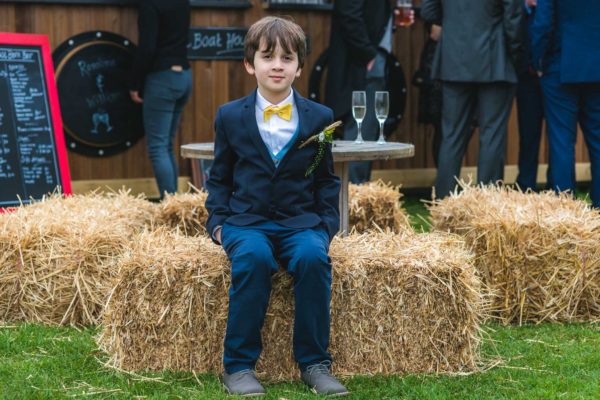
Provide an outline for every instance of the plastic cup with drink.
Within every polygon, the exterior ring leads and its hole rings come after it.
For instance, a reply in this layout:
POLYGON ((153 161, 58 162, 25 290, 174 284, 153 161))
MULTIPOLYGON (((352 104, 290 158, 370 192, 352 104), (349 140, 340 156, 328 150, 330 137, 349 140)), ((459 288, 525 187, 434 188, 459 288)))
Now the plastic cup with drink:
POLYGON ((396 0, 396 6, 394 10, 394 25, 404 27, 410 26, 414 21, 413 3, 412 0, 396 0))

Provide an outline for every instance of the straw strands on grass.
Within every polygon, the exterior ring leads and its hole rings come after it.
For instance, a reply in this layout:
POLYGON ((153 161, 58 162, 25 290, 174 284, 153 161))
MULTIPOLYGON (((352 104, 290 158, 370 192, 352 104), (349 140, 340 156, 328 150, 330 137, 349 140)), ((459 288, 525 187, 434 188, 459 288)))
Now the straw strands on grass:
POLYGON ((380 180, 376 182, 369 182, 361 185, 349 184, 349 221, 350 229, 360 233, 370 230, 379 228, 383 230, 389 229, 393 232, 399 232, 404 229, 410 227, 408 218, 401 206, 400 200, 402 196, 399 190, 400 186, 395 186, 387 185, 380 180))
MULTIPOLYGON (((335 361, 335 372, 341 374, 390 374, 408 372, 455 372, 475 369, 478 359, 479 321, 483 305, 478 278, 473 274, 472 257, 458 237, 445 234, 415 234, 406 232, 399 235, 384 233, 336 238, 332 244, 333 274, 331 313, 331 352, 335 361)), ((107 303, 99 344, 110 356, 109 365, 126 370, 186 370, 220 372, 222 367, 223 341, 226 324, 230 265, 222 249, 205 237, 186 238, 164 228, 151 232, 145 232, 134 244, 133 250, 122 259, 121 273, 107 303)), ((292 354, 293 305, 292 278, 283 271, 273 276, 273 291, 263 330, 264 350, 256 369, 274 380, 298 377, 292 354)))
POLYGON ((157 223, 166 225, 179 230, 184 234, 189 236, 206 235, 206 231, 205 226, 208 215, 205 204, 207 193, 203 191, 198 191, 195 193, 175 194, 166 196, 158 207, 158 212, 157 223))
POLYGON ((492 290, 495 295, 493 305, 494 313, 504 323, 554 321, 571 322, 600 320, 600 214, 585 203, 565 195, 525 193, 512 189, 492 186, 482 187, 471 187, 463 184, 463 191, 433 203, 430 209, 434 228, 446 230, 462 235, 477 256, 476 265, 484 283, 492 290))
POLYGON ((29 206, 24 206, 11 213, 0 215, 0 321, 38 322, 53 325, 91 325, 97 323, 118 268, 118 257, 129 248, 133 235, 152 222, 155 216, 155 206, 143 199, 130 196, 126 191, 107 195, 91 194, 83 196, 77 195, 65 198, 56 195, 29 206))

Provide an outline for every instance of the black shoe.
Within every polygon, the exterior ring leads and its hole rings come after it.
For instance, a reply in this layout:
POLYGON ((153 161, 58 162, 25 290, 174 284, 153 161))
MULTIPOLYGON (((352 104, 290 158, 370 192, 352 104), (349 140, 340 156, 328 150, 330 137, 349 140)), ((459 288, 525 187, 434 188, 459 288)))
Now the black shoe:
POLYGON ((305 371, 301 373, 301 378, 304 383, 310 387, 313 392, 319 395, 338 396, 345 396, 350 393, 337 379, 330 374, 330 368, 331 362, 325 361, 320 363, 309 366, 305 371))
POLYGON ((224 372, 223 381, 225 388, 230 395, 237 395, 247 397, 261 396, 265 395, 265 390, 256 378, 255 371, 251 369, 248 369, 239 371, 230 375, 224 372))

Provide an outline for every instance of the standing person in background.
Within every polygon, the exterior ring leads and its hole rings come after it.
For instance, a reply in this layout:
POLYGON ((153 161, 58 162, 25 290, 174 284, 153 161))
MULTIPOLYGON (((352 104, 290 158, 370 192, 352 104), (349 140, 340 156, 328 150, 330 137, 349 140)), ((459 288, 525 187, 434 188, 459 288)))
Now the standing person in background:
POLYGON ((133 101, 143 105, 143 118, 148 150, 161 198, 167 193, 177 193, 178 166, 173 150, 173 143, 183 109, 190 96, 192 84, 191 70, 187 58, 187 46, 190 21, 190 6, 188 0, 145 0, 139 2, 138 26, 139 32, 139 44, 133 64, 130 82, 130 96, 133 101))
POLYGON ((553 187, 556 191, 575 191, 575 146, 577 134, 577 123, 579 122, 588 147, 591 165, 592 181, 591 197, 593 206, 600 209, 600 67, 600 2, 585 0, 539 0, 532 30, 532 49, 534 66, 541 79, 550 150, 551 180, 553 187))
MULTIPOLYGON (((519 172, 516 182, 523 191, 530 190, 537 190, 537 175, 540 145, 544 115, 542 90, 539 79, 533 65, 531 52, 530 33, 534 19, 537 0, 525 0, 524 27, 525 38, 524 43, 524 57, 518 69, 518 84, 516 93, 519 137, 519 153, 518 164, 519 172)), ((550 188, 550 174, 548 170, 548 185, 550 188)))
POLYGON ((431 69, 433 64, 433 60, 439 39, 441 35, 441 26, 430 24, 426 24, 426 31, 427 37, 420 57, 419 68, 413 75, 412 82, 419 90, 418 111, 418 115, 417 119, 419 123, 428 124, 433 126, 432 154, 435 167, 438 168, 438 162, 441 139, 442 91, 440 81, 431 78, 431 69))
POLYGON ((434 60, 432 78, 442 80, 442 140, 440 148, 438 171, 435 186, 436 197, 444 198, 454 189, 470 136, 470 125, 476 109, 480 130, 480 144, 477 181, 483 184, 503 179, 507 126, 517 81, 516 66, 522 46, 522 26, 523 0, 480 0, 476 1, 462 0, 423 0, 421 14, 425 21, 442 26, 442 32, 434 60))
MULTIPOLYGON (((387 90, 385 75, 386 54, 391 52, 392 44, 392 8, 389 0, 335 0, 331 29, 328 70, 325 92, 325 104, 334 111, 334 119, 343 121, 345 140, 354 140, 357 135, 357 126, 351 112, 351 101, 352 91, 365 90, 367 97, 367 109, 365 118, 362 123, 362 135, 365 140, 376 140, 378 133, 378 123, 375 117, 373 101, 375 91, 387 90)), ((349 181, 357 184, 369 181, 371 174, 371 161, 350 162, 349 171, 349 181)))

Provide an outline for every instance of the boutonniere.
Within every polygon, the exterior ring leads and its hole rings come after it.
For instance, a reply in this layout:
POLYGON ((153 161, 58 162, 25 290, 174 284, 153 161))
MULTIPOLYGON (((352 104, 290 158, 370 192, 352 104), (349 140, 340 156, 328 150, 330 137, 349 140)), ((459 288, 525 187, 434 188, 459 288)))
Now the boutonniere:
POLYGON ((336 128, 342 124, 342 121, 337 121, 326 127, 320 132, 310 137, 299 146, 299 150, 309 144, 315 142, 318 144, 318 148, 317 153, 313 161, 305 173, 306 178, 313 173, 320 163, 324 155, 325 147, 326 143, 333 143, 333 134, 336 128))

